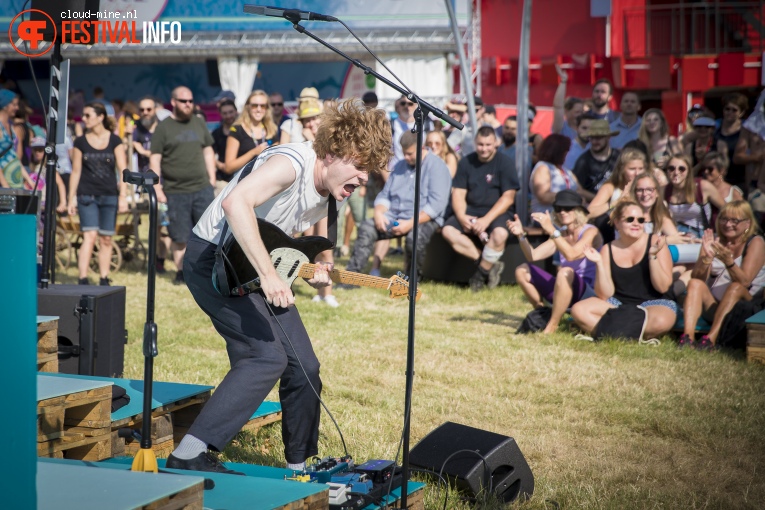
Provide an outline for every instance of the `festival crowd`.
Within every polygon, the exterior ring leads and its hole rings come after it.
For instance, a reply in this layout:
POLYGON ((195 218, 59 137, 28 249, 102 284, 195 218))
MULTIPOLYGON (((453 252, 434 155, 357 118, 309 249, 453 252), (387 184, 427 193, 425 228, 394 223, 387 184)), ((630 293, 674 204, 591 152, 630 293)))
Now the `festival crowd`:
MULTIPOLYGON (((529 104, 527 147, 517 147, 517 116, 498 120, 496 108, 474 97, 477 130, 457 130, 437 119, 426 119, 418 218, 413 218, 416 136, 412 132, 417 104, 406 97, 397 99, 390 120, 393 143, 388 169, 340 203, 337 247, 320 254, 317 260, 332 263, 335 257, 349 257, 347 270, 379 277, 382 262, 389 253, 405 253, 403 270, 407 272, 413 245, 418 246, 417 268, 422 272, 432 236, 438 236, 476 266, 468 284, 474 292, 489 291, 502 282, 507 244, 517 242, 527 262, 512 269, 516 281, 533 308, 522 329, 556 332, 567 312, 585 336, 651 338, 682 329, 678 345, 703 350, 740 346, 741 320, 764 308, 765 242, 760 234, 765 220, 765 92, 756 102, 737 92, 723 96, 721 117, 702 104, 691 107, 682 136, 673 137, 662 109, 643 109, 636 92, 622 92, 618 111, 611 108, 614 90, 609 80, 597 80, 588 99, 566 96, 567 73, 559 69, 560 84, 554 97, 552 132, 547 137, 533 131, 537 108, 529 104), (529 222, 516 206, 520 189, 529 189, 529 222), (516 166, 516 150, 527 150, 529 166, 522 172, 516 166), (418 225, 418 239, 412 238, 415 221, 418 225)), ((83 239, 78 256, 79 284, 89 284, 88 268, 97 241, 100 285, 109 285, 109 256, 118 213, 126 212, 136 193, 118 178, 123 168, 160 173, 157 195, 167 211, 167 221, 161 227, 156 268, 164 274, 166 257, 173 257, 176 284, 184 284, 183 259, 190 233, 210 204, 244 165, 274 145, 313 142, 328 104, 312 86, 301 90, 294 115, 289 115, 280 92, 253 90, 239 112, 234 94, 223 90, 214 100, 221 123, 211 131, 190 89, 181 85, 172 91, 169 106, 150 96, 133 101, 107 100, 99 87, 86 102, 81 91, 71 97, 66 142, 57 146, 57 214, 78 216, 83 239)), ((0 187, 42 189, 46 130, 29 122, 31 111, 16 92, 3 87, 0 94, 0 187)), ((468 125, 468 104, 455 98, 443 107, 450 117, 468 125)), ((334 307, 340 306, 330 286, 319 289, 313 300, 334 307)), ((303 235, 327 233, 326 217, 303 235)), ((378 108, 376 94, 369 92, 361 99, 367 108, 378 108)), ((349 292, 355 286, 339 284, 349 292)))

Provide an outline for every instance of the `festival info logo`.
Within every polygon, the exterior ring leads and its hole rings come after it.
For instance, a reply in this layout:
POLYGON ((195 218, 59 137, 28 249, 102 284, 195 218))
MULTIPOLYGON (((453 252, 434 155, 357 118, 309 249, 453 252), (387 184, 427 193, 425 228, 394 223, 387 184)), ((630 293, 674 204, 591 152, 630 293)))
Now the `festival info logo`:
MULTIPOLYGON (((164 7, 164 3, 157 9, 130 9, 123 0, 121 5, 112 5, 110 10, 90 11, 75 11, 67 9, 53 13, 48 13, 35 9, 30 9, 23 11, 14 17, 9 27, 9 38, 14 49, 24 56, 35 57, 45 55, 54 45, 42 42, 55 40, 63 44, 95 45, 100 44, 181 44, 181 23, 177 21, 155 21, 164 7)), ((157 4, 157 0, 149 0, 148 5, 157 4)))
POLYGON ((51 16, 44 12, 36 9, 30 9, 21 12, 13 18, 9 27, 9 37, 11 44, 17 52, 25 56, 32 57, 42 56, 52 49, 52 45, 43 45, 44 33, 51 28, 54 40, 57 37, 56 26, 51 16), (35 17, 40 19, 30 20, 32 13, 40 15, 35 17))

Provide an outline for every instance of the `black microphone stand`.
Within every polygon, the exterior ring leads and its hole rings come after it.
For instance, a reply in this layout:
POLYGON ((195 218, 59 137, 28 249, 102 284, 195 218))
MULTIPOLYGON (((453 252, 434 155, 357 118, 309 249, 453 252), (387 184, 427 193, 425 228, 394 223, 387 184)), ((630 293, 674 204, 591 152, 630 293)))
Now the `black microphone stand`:
POLYGON ((417 255, 417 243, 419 228, 421 168, 424 131, 423 127, 425 115, 431 114, 461 130, 464 126, 447 115, 441 110, 428 103, 412 93, 389 80, 358 60, 351 57, 307 30, 299 24, 300 19, 299 14, 285 13, 285 17, 293 24, 293 28, 300 33, 306 35, 331 50, 362 70, 368 75, 370 74, 406 97, 411 101, 417 103, 418 107, 415 112, 415 126, 413 130, 417 135, 416 163, 415 168, 415 195, 413 217, 413 244, 410 265, 409 296, 409 313, 406 369, 405 412, 403 436, 402 481, 401 490, 400 509, 406 509, 408 503, 407 499, 409 471, 410 416, 414 370, 415 320, 416 301, 418 278, 417 255))

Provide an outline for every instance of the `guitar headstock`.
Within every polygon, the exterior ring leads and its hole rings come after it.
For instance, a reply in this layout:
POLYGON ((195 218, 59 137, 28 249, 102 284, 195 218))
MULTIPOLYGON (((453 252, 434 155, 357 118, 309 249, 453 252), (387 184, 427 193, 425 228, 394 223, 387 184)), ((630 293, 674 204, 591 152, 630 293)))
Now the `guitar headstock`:
MULTIPOLYGON (((406 277, 400 272, 396 275, 391 276, 390 280, 389 289, 391 298, 409 297, 409 286, 408 277, 406 277)), ((418 301, 421 296, 421 289, 418 288, 415 300, 418 301)))

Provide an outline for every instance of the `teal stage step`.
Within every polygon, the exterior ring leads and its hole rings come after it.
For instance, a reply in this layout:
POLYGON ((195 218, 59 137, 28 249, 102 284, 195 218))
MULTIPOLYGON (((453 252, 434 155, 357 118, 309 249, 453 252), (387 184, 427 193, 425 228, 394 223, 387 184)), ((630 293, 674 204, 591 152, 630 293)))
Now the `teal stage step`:
MULTIPOLYGON (((314 487, 316 492, 326 489, 324 484, 295 482, 284 480, 284 476, 292 476, 295 472, 285 468, 226 462, 226 468, 245 473, 245 477, 234 475, 216 475, 227 479, 234 478, 267 481, 272 483, 262 485, 276 490, 282 490, 286 487, 293 491, 296 485, 306 487, 314 487), (292 485, 272 485, 273 481, 292 485)), ((205 506, 209 508, 224 508, 228 510, 250 509, 255 510, 277 508, 266 506, 248 506, 246 499, 247 495, 241 492, 251 486, 234 486, 230 494, 219 494, 212 498, 211 491, 205 491, 205 506), (207 499, 209 494, 212 499, 207 499)), ((121 457, 90 464, 113 466, 123 466, 130 465, 133 459, 128 457, 121 457)), ((411 495, 424 488, 426 483, 409 481, 407 494, 411 495)), ((387 505, 399 500, 401 495, 400 488, 392 491, 391 496, 387 497, 387 505)), ((195 472, 187 471, 192 474, 212 478, 208 473, 195 472)), ((374 505, 368 505, 362 510, 377 510, 380 506, 374 505)), ((160 469, 164 469, 165 459, 157 460, 160 469)), ((168 470, 174 473, 185 473, 181 470, 168 470)))
POLYGON ((37 463, 37 510, 131 510, 145 507, 159 500, 175 497, 200 500, 205 495, 199 494, 205 478, 198 476, 168 474, 160 477, 155 474, 128 471, 118 472, 113 470, 90 468, 87 462, 40 458, 37 463))
MULTIPOLYGON (((142 414, 143 398, 143 381, 139 380, 65 374, 47 373, 43 376, 64 379, 106 382, 123 387, 130 398, 130 403, 112 413, 112 422, 118 422, 133 417, 137 417, 142 414)), ((152 391, 152 411, 188 398, 203 394, 213 389, 213 386, 154 381, 152 391)), ((281 412, 281 404, 277 402, 264 401, 250 419, 254 419, 281 412)))

